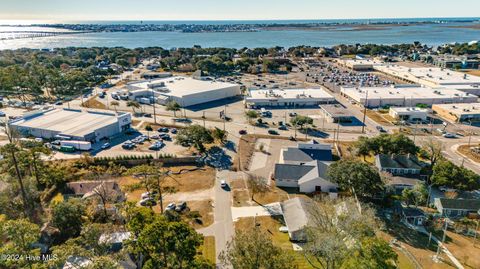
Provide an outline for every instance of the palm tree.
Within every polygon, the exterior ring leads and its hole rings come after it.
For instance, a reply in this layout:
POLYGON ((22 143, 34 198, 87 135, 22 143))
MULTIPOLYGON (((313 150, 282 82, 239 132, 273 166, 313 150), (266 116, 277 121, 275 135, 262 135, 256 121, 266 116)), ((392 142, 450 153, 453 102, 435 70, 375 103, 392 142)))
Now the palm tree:
POLYGON ((134 114, 136 114, 135 108, 136 109, 140 108, 140 104, 136 101, 128 101, 127 103, 127 107, 131 107, 133 111, 134 114))
POLYGON ((181 106, 175 101, 171 101, 166 104, 166 110, 168 111, 172 111, 174 112, 174 116, 176 119, 176 112, 180 110, 181 106))
POLYGON ((151 131, 153 131, 153 129, 151 125, 147 125, 146 124, 145 129, 147 132, 148 140, 150 140, 150 136, 149 136, 151 131))
POLYGON ((110 105, 114 107, 115 108, 115 112, 117 112, 117 107, 120 105, 118 101, 111 101, 110 105))

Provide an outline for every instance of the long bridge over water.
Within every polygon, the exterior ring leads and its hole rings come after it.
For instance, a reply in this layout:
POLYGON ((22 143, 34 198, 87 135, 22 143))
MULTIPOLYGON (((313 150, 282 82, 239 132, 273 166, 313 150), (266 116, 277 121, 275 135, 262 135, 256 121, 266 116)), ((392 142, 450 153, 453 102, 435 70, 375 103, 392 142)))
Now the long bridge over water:
POLYGON ((79 31, 68 31, 64 32, 60 31, 56 32, 48 31, 0 31, 0 40, 9 40, 22 39, 33 38, 48 37, 62 35, 76 34, 87 33, 87 31, 77 32, 79 31), (1 36, 4 35, 6 36, 1 36))

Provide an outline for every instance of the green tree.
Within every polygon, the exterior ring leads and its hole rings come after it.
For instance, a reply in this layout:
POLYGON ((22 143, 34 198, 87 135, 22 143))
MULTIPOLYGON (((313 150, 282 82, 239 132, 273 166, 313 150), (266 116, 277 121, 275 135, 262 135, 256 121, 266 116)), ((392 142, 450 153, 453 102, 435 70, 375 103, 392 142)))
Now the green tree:
POLYGON ((46 155, 47 156, 51 154, 51 150, 44 146, 43 143, 38 142, 34 141, 22 141, 21 144, 23 148, 27 149, 30 159, 29 157, 29 162, 31 167, 33 171, 34 176, 37 183, 37 187, 43 186, 42 185, 41 180, 42 176, 41 173, 43 169, 43 161, 40 159, 42 155, 46 155))
POLYGON ((382 134, 372 138, 363 137, 359 137, 359 138, 355 145, 357 149, 357 154, 364 157, 371 154, 375 155, 380 154, 411 154, 416 155, 418 152, 418 148, 412 140, 406 136, 402 134, 382 134))
POLYGON ((403 190, 402 195, 402 200, 404 200, 407 204, 408 205, 412 204, 416 206, 417 208, 419 204, 423 204, 427 201, 428 191, 425 185, 426 184, 421 183, 416 185, 411 189, 407 188, 403 190))
POLYGON ((61 238, 64 241, 70 238, 77 237, 80 233, 82 228, 83 222, 83 217, 85 214, 85 206, 82 200, 78 199, 68 199, 70 200, 63 201, 57 204, 52 207, 52 225, 60 230, 61 238))
POLYGON ((153 129, 152 126, 148 124, 148 125, 145 126, 145 129, 147 132, 148 139, 150 140, 150 132, 154 130, 153 129))
POLYGON ((213 138, 221 143, 224 143, 227 138, 227 132, 224 130, 220 129, 217 127, 216 127, 212 130, 211 134, 213 138))
POLYGON ((220 261, 223 266, 231 266, 235 269, 251 268, 252 269, 268 268, 283 269, 293 269, 298 267, 294 259, 290 253, 274 245, 270 237, 264 232, 260 231, 258 227, 256 227, 249 231, 241 231, 237 232, 232 240, 227 243, 227 249, 220 254, 220 261))
MULTIPOLYGON (((0 255, 23 255, 23 257, 30 255, 33 257, 40 255, 40 250, 33 247, 32 245, 38 241, 40 237, 40 228, 35 224, 30 222, 26 219, 20 219, 16 220, 0 221, 0 229, 2 238, 7 239, 0 248, 0 255)), ((34 261, 30 261, 24 258, 17 259, 13 258, 11 259, 0 259, 0 267, 5 268, 33 268, 34 261)))
POLYGON ((204 144, 208 143, 212 143, 214 140, 210 131, 204 127, 197 125, 192 125, 188 127, 180 130, 177 135, 176 139, 176 143, 181 145, 192 146, 201 152, 205 152, 205 148, 204 144))
POLYGON ((131 107, 134 115, 135 113, 136 115, 136 109, 139 109, 141 107, 139 103, 136 101, 128 101, 127 103, 127 107, 131 107))
POLYGON ((304 132, 308 131, 303 129, 310 125, 314 124, 313 123, 313 119, 307 116, 298 115, 290 119, 290 123, 295 127, 295 138, 296 136, 296 132, 298 127, 300 127, 300 129, 306 131, 304 132))
POLYGON ((308 262, 315 268, 333 269, 342 268, 345 266, 354 254, 362 250, 362 243, 365 239, 374 238, 379 225, 376 220, 374 210, 366 205, 360 205, 361 211, 359 210, 358 203, 351 199, 343 200, 328 200, 316 202, 306 203, 311 222, 306 228, 305 236, 306 242, 303 253, 308 262))
POLYGON ((342 267, 346 269, 368 269, 372 268, 381 269, 397 269, 396 263, 399 256, 395 252, 386 241, 380 238, 372 237, 370 238, 366 238, 362 240, 360 248, 353 253, 345 262, 342 267))
POLYGON ((360 161, 344 159, 334 163, 328 168, 328 175, 329 179, 338 184, 341 189, 346 190, 350 190, 360 196, 371 197, 383 189, 384 184, 377 170, 373 167, 365 163, 360 161))
POLYGON ((255 119, 259 117, 259 115, 257 111, 251 110, 249 110, 245 112, 245 115, 250 124, 252 124, 253 119, 255 119))
POLYGON ((121 104, 119 102, 114 100, 115 101, 111 101, 110 104, 110 105, 114 107, 116 113, 117 111, 117 107, 121 104))
POLYGON ((179 111, 180 111, 181 107, 179 103, 175 101, 171 101, 166 104, 166 110, 169 111, 173 111, 175 119, 176 117, 176 112, 179 111))
POLYGON ((442 143, 439 141, 434 140, 433 138, 429 138, 422 146, 420 150, 420 156, 429 160, 429 168, 430 176, 433 171, 433 167, 436 165, 437 161, 443 158, 443 152, 442 154, 443 147, 442 143))
POLYGON ((479 175, 472 171, 463 167, 460 167, 447 160, 439 160, 433 168, 433 173, 431 177, 431 181, 434 185, 439 186, 445 186, 454 188, 460 190, 468 191, 475 190, 480 188, 480 175, 479 175))
POLYGON ((132 241, 130 247, 131 251, 136 254, 141 254, 144 258, 144 263, 143 268, 151 269, 156 268, 198 268, 199 258, 197 255, 197 250, 201 245, 203 241, 203 237, 187 224, 182 222, 170 222, 163 216, 157 216, 153 222, 146 225, 140 233, 136 241, 132 241))

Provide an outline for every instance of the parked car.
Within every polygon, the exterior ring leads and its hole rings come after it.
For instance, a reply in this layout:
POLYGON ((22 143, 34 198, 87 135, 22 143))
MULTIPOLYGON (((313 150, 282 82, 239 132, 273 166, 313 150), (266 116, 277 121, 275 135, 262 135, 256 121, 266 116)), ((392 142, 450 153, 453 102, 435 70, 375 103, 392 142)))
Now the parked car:
POLYGON ((142 116, 150 118, 152 117, 152 114, 148 113, 146 113, 142 116))
POLYGON ((153 198, 149 197, 144 199, 143 199, 138 203, 142 206, 154 206, 156 205, 156 201, 153 198))
POLYGON ((177 129, 175 128, 173 128, 169 131, 173 134, 176 134, 177 133, 177 129))
POLYGON ((247 131, 245 130, 240 130, 239 133, 241 135, 246 135, 247 133, 247 131))
POLYGON ((159 135, 160 138, 164 140, 171 141, 172 139, 169 134, 163 133, 159 135))
POLYGON ((285 125, 281 125, 277 128, 280 130, 286 130, 284 131, 288 130, 288 127, 285 125))
POLYGON ((165 210, 167 211, 171 210, 175 210, 176 206, 175 203, 170 203, 166 206, 165 210))
POLYGON ((296 112, 293 112, 289 113, 290 118, 291 117, 293 117, 297 116, 297 113, 296 112))
POLYGON ((187 208, 187 203, 185 202, 181 202, 180 204, 176 205, 175 210, 177 212, 181 212, 187 208))
POLYGON ((105 143, 100 147, 103 149, 111 148, 109 147, 111 146, 110 143, 105 143))
POLYGON ((270 129, 269 131, 268 129, 268 134, 273 135, 279 135, 279 134, 276 130, 270 129))
POLYGON ((444 136, 442 137, 447 138, 456 138, 456 135, 452 133, 446 133, 442 135, 444 136))
POLYGON ((386 133, 386 130, 381 126, 377 126, 376 128, 379 132, 386 133))
POLYGON ((169 129, 166 127, 162 127, 157 130, 159 132, 163 132, 164 133, 169 132, 169 129))
POLYGON ((228 185, 225 180, 221 180, 220 185, 220 187, 225 189, 225 187, 226 189, 228 185))

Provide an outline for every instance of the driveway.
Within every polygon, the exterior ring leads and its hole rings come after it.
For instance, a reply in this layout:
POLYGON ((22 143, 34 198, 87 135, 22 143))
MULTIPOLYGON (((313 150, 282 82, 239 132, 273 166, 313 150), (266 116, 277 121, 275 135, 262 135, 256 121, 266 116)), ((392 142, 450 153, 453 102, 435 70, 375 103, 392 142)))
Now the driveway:
MULTIPOLYGON (((213 188, 214 196, 214 224, 205 228, 196 231, 206 236, 215 236, 216 256, 218 257, 221 252, 227 248, 227 242, 234 236, 234 226, 232 218, 232 198, 230 189, 224 189, 220 187, 220 181, 225 180, 229 185, 234 178, 246 178, 245 174, 241 172, 234 172, 225 170, 223 171, 217 171, 214 189, 213 188)), ((219 265, 217 265, 217 268, 227 268, 219 265)))
POLYGON ((234 222, 238 220, 240 218, 246 217, 265 216, 269 216, 282 215, 283 213, 282 209, 281 208, 280 203, 276 202, 278 203, 274 203, 263 206, 237 207, 232 208, 232 217, 234 222))

